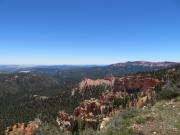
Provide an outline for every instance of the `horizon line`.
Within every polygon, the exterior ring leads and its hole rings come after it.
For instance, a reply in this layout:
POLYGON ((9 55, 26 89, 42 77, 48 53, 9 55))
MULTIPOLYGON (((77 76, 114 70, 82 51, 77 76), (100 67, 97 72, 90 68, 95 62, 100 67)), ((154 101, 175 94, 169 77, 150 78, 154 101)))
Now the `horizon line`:
POLYGON ((1 64, 0 62, 0 66, 102 66, 116 64, 121 63, 136 62, 147 62, 158 63, 169 62, 176 63, 180 63, 179 61, 149 61, 141 60, 137 60, 135 61, 124 61, 118 62, 108 63, 104 64, 106 63, 102 64, 19 64, 21 63, 17 64, 1 64))

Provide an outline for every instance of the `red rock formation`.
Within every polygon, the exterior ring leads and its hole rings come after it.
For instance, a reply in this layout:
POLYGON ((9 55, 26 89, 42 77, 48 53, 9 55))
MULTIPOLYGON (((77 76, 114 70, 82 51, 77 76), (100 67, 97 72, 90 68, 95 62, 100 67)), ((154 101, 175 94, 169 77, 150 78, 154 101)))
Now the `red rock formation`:
POLYGON ((114 77, 110 77, 105 79, 101 79, 91 80, 93 79, 86 78, 79 83, 79 87, 80 91, 84 90, 86 87, 97 86, 103 85, 106 86, 113 86, 114 82, 114 77))
POLYGON ((38 130, 41 124, 41 121, 39 119, 35 119, 34 121, 29 122, 29 123, 26 128, 24 123, 19 123, 11 127, 8 127, 6 131, 5 130, 5 135, 34 135, 38 130))
POLYGON ((59 112, 58 116, 56 122, 57 120, 58 126, 62 129, 66 129, 64 130, 71 131, 73 129, 74 121, 75 120, 73 116, 68 114, 64 112, 59 112))
POLYGON ((129 76, 121 78, 116 78, 104 80, 93 80, 87 79, 81 82, 80 84, 80 88, 82 88, 82 89, 87 86, 104 84, 112 85, 114 90, 110 91, 103 92, 100 98, 101 99, 94 99, 86 100, 83 102, 81 102, 79 106, 74 109, 74 112, 72 117, 67 114, 63 113, 59 114, 57 122, 58 122, 59 126, 63 127, 68 130, 72 129, 73 122, 73 116, 75 117, 79 118, 80 120, 85 122, 87 126, 92 128, 94 124, 96 124, 97 121, 102 122, 101 127, 101 128, 105 126, 104 125, 109 121, 103 118, 108 117, 112 117, 113 111, 116 108, 121 106, 130 107, 134 106, 138 108, 140 108, 144 106, 147 101, 152 99, 155 95, 155 87, 160 82, 156 79, 149 78, 145 78, 141 76, 129 76))
POLYGON ((127 76, 129 77, 117 78, 115 79, 114 86, 114 90, 112 91, 116 92, 120 91, 121 92, 125 92, 130 93, 137 92, 141 91, 146 93, 146 91, 153 90, 154 90, 155 86, 160 82, 156 79, 149 78, 145 78, 141 76, 127 76))
POLYGON ((87 78, 83 79, 79 84, 78 87, 74 88, 71 92, 73 94, 71 94, 73 97, 76 92, 83 93, 86 88, 91 87, 104 86, 105 88, 108 87, 113 87, 115 78, 112 76, 111 77, 107 77, 104 79, 98 79, 94 80, 87 78))
POLYGON ((80 103, 80 104, 76 109, 75 107, 74 114, 76 117, 80 117, 81 119, 88 118, 92 118, 92 116, 94 116, 100 113, 101 111, 100 106, 101 108, 101 104, 100 100, 94 99, 93 98, 89 100, 85 100, 85 101, 80 103))

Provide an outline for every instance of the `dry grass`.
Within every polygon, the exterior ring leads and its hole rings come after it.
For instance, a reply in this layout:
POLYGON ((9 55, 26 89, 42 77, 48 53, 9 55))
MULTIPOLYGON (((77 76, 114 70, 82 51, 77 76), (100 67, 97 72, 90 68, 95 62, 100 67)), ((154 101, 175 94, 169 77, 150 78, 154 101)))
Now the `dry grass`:
POLYGON ((140 132, 144 134, 145 135, 154 135, 152 134, 161 135, 180 135, 180 101, 178 100, 174 101, 170 100, 172 101, 163 101, 159 102, 154 106, 151 108, 144 108, 140 110, 138 116, 136 117, 142 117, 146 120, 145 121, 144 123, 134 123, 134 132, 140 132))
MULTIPOLYGON (((180 135, 180 98, 177 98, 177 99, 169 101, 162 101, 158 102, 152 107, 145 107, 139 110, 133 109, 124 110, 124 111, 117 116, 113 118, 105 130, 101 131, 95 131, 91 129, 88 129, 80 133, 79 135, 180 135)), ((42 129, 45 129, 40 133, 45 133, 45 135, 56 135, 65 134, 54 128, 54 129, 49 127, 45 128, 46 126, 42 129)))

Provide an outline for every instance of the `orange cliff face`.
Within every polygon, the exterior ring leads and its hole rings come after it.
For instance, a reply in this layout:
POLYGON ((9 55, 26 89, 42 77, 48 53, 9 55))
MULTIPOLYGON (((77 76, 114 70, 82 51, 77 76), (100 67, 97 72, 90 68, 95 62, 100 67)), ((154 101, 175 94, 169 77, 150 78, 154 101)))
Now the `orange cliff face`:
POLYGON ((160 83, 158 79, 146 78, 145 78, 141 76, 127 76, 129 77, 117 78, 116 78, 114 83, 114 87, 113 91, 116 92, 127 92, 129 94, 137 92, 142 92, 146 93, 148 91, 152 91, 154 90, 156 85, 160 83))
POLYGON ((112 86, 113 84, 113 78, 101 79, 92 80, 92 79, 85 78, 85 79, 80 82, 79 85, 80 90, 84 89, 85 87, 92 86, 97 86, 101 85, 112 86))
POLYGON ((72 95, 73 97, 74 93, 78 91, 80 93, 81 93, 88 87, 95 87, 100 86, 109 87, 113 87, 114 83, 114 79, 116 78, 113 77, 108 77, 104 79, 97 79, 95 80, 87 78, 83 79, 79 84, 78 87, 74 88, 72 91, 72 95))
POLYGON ((141 76, 128 76, 120 78, 114 77, 108 77, 104 79, 98 79, 94 80, 87 78, 83 79, 79 84, 77 88, 76 88, 71 92, 73 93, 77 90, 79 90, 80 93, 84 91, 87 87, 105 86, 109 86, 114 89, 112 90, 115 92, 126 92, 130 94, 131 93, 143 91, 144 92, 149 90, 150 89, 154 89, 154 88, 159 82, 159 80, 150 78, 145 78, 141 76))
POLYGON ((129 102, 129 106, 132 106, 133 103, 136 108, 140 108, 142 107, 150 100, 152 101, 155 96, 155 87, 161 82, 157 79, 149 78, 145 78, 141 76, 127 76, 129 77, 117 78, 115 79, 113 92, 115 93, 119 92, 126 95, 130 95, 137 94, 138 92, 137 99, 133 101, 131 101, 129 102))
POLYGON ((41 122, 39 119, 35 119, 34 121, 29 122, 29 123, 26 127, 24 123, 19 123, 11 127, 8 127, 6 131, 5 130, 5 135, 34 135, 38 130, 40 128, 41 122))

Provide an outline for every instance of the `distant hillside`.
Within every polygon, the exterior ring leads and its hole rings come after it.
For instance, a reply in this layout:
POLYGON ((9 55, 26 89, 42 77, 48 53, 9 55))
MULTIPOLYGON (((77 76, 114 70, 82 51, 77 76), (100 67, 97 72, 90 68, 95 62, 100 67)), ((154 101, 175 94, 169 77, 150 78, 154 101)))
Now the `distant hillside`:
POLYGON ((29 66, 7 65, 1 65, 0 68, 0 72, 4 72, 0 74, 0 96, 11 94, 23 93, 30 94, 35 94, 54 95, 59 92, 63 90, 72 89, 74 85, 81 81, 83 78, 87 78, 96 79, 103 78, 111 76, 122 76, 126 75, 140 72, 155 71, 161 69, 168 68, 166 67, 171 67, 178 64, 179 63, 169 62, 152 62, 138 61, 134 61, 136 62, 131 62, 121 63, 105 66, 62 66, 29 66))
POLYGON ((155 69, 155 67, 159 68, 160 67, 164 68, 178 64, 179 63, 173 62, 154 62, 142 61, 138 61, 130 62, 131 61, 124 63, 120 63, 114 64, 111 66, 120 67, 135 66, 150 67, 154 67, 155 69))
POLYGON ((119 75, 137 72, 144 71, 156 70, 173 66, 180 63, 172 62, 156 62, 138 61, 133 61, 135 62, 131 62, 119 63, 105 66, 101 66, 95 65, 89 66, 83 65, 85 66, 67 65, 63 65, 45 66, 34 66, 8 65, 0 65, 0 72, 12 73, 15 72, 30 72, 38 74, 43 74, 52 75, 65 73, 69 72, 73 73, 70 75, 75 74, 81 72, 82 75, 86 76, 91 75, 91 76, 95 75, 101 77, 105 75, 111 74, 115 75, 119 75))
POLYGON ((111 76, 122 76, 139 72, 152 71, 153 71, 165 68, 170 67, 177 64, 178 63, 170 62, 151 62, 138 61, 134 62, 131 62, 121 63, 105 66, 49 66, 29 66, 7 65, 1 65, 0 67, 0 71, 4 73, 0 73, 0 96, 11 94, 23 93, 30 94, 35 94, 54 95, 60 91, 70 89, 84 78, 88 78, 95 79, 103 78, 111 76))
POLYGON ((18 73, 16 74, 0 74, 0 97, 5 96, 20 94, 37 94, 50 95, 54 93, 54 94, 56 93, 55 90, 59 88, 60 88, 61 82, 51 77, 37 75, 24 73, 18 73))

